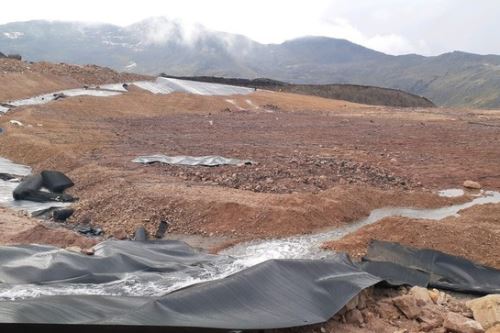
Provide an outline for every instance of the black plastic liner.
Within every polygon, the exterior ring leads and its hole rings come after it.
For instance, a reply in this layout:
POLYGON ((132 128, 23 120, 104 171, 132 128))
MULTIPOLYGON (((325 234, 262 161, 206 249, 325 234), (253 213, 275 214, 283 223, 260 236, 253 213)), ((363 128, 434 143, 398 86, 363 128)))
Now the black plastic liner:
POLYGON ((430 249, 418 249, 407 247, 394 243, 373 240, 369 245, 366 257, 362 259, 371 263, 361 265, 369 272, 394 283, 431 287, 467 293, 486 294, 500 293, 500 270, 476 264, 466 259, 430 249))
MULTIPOLYGON (((362 290, 381 282, 397 285, 404 284, 439 287, 454 290, 487 293, 499 291, 500 271, 476 265, 464 259, 431 250, 418 250, 404 247, 398 244, 374 241, 370 246, 365 263, 353 264, 346 254, 336 254, 325 260, 270 260, 239 272, 223 279, 198 284, 161 296, 150 297, 69 295, 45 296, 29 299, 0 302, 0 328, 17 330, 46 329, 52 332, 76 331, 108 332, 111 326, 114 332, 132 332, 134 327, 142 331, 175 332, 183 331, 208 332, 214 330, 252 330, 296 327, 326 322, 362 290)), ((233 258, 200 253, 181 241, 106 241, 98 245, 94 256, 86 256, 47 246, 17 246, 0 248, 0 281, 13 285, 20 284, 102 283, 119 280, 130 272, 146 281, 161 279, 164 273, 185 275, 192 277, 201 276, 207 267, 219 267, 232 262, 233 258)))
POLYGON ((56 193, 62 193, 66 189, 74 186, 74 183, 64 174, 58 171, 42 171, 41 174, 43 181, 43 186, 49 190, 56 193))
MULTIPOLYGON (((379 282, 379 278, 363 271, 353 264, 346 255, 340 254, 326 260, 270 260, 223 279, 195 285, 160 297, 94 296, 71 295, 67 296, 47 296, 30 299, 0 302, 0 323, 46 324, 59 325, 116 325, 123 328, 130 326, 157 326, 163 330, 167 327, 195 327, 207 329, 257 329, 302 326, 326 321, 362 290, 379 282)), ((231 258, 200 253, 195 251, 183 242, 169 241, 136 242, 132 241, 106 241, 97 246, 95 256, 86 256, 45 246, 21 246, 0 248, 0 281, 11 284, 36 283, 44 284, 69 283, 101 283, 120 279, 128 272, 139 272, 151 280, 161 272, 185 273, 192 277, 204 271, 202 266, 221 264, 231 258)))
POLYGON ((26 177, 13 191, 13 196, 15 200, 26 200, 36 202, 47 202, 51 201, 64 202, 71 202, 75 199, 70 195, 62 193, 63 190, 74 185, 71 180, 61 173, 52 171, 45 171, 40 174, 26 177), (42 191, 42 188, 46 188, 50 190, 56 190, 51 192, 42 191), (71 185, 67 182, 71 182, 71 185))

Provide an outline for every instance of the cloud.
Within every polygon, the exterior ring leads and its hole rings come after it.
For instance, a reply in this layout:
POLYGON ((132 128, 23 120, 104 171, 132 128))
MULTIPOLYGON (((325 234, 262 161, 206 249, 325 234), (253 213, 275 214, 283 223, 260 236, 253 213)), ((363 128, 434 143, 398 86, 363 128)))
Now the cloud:
POLYGON ((426 48, 426 43, 421 41, 416 45, 406 38, 401 35, 393 33, 385 34, 376 34, 372 36, 368 36, 355 27, 345 18, 336 17, 336 18, 324 20, 326 26, 324 30, 331 37, 346 39, 350 41, 378 51, 390 54, 406 54, 419 52, 422 48, 426 48))

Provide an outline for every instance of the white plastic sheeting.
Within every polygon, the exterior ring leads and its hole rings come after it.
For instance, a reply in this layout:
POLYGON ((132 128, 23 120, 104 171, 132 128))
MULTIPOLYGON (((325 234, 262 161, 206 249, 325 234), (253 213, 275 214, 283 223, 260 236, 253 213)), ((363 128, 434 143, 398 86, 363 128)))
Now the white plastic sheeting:
MULTIPOLYGON (((154 81, 139 81, 130 83, 142 89, 150 92, 154 94, 167 94, 175 92, 182 92, 207 96, 212 95, 217 96, 241 94, 248 94, 254 91, 250 88, 219 84, 159 77, 154 81)), ((122 82, 121 83, 107 84, 97 86, 93 86, 87 89, 80 88, 64 90, 36 96, 29 98, 12 101, 5 103, 14 107, 38 105, 48 103, 54 100, 59 96, 64 95, 64 97, 89 96, 104 97, 119 95, 128 91, 122 82)), ((5 113, 11 109, 6 106, 0 106, 0 113, 5 113)))
POLYGON ((254 89, 250 88, 227 85, 222 84, 201 82, 168 78, 160 77, 153 81, 142 81, 132 83, 142 89, 149 91, 154 94, 168 94, 174 92, 184 92, 199 95, 209 95, 220 96, 240 94, 248 94, 254 91, 254 89))
POLYGON ((13 175, 18 176, 25 176, 29 175, 32 171, 30 167, 24 165, 18 164, 15 163, 7 159, 3 158, 0 157, 0 173, 4 173, 13 175))
POLYGON ((18 100, 10 102, 9 104, 16 107, 20 106, 37 105, 48 103, 54 100, 59 96, 63 95, 66 97, 89 96, 104 97, 119 95, 122 93, 118 91, 86 89, 70 89, 68 90, 58 91, 58 92, 40 95, 33 97, 25 99, 18 100))
POLYGON ((231 158, 227 158, 220 156, 203 156, 199 157, 187 156, 177 156, 155 155, 149 156, 141 156, 133 160, 133 162, 145 164, 148 164, 156 162, 175 165, 202 166, 208 166, 231 165, 239 165, 252 164, 252 161, 248 160, 243 160, 231 158))

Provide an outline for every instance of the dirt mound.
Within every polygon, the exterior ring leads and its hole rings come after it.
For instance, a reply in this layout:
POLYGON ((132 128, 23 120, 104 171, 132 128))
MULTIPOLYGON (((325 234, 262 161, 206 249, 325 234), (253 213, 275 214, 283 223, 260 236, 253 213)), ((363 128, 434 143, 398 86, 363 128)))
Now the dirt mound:
POLYGON ((9 244, 45 244, 64 248, 72 246, 76 246, 82 248, 89 248, 95 245, 98 241, 97 239, 87 238, 72 231, 60 228, 50 227, 39 224, 25 231, 19 233, 9 240, 9 244))
POLYGON ((148 80, 152 77, 127 73, 119 73, 108 68, 91 65, 84 66, 64 64, 65 63, 56 64, 44 62, 33 63, 5 58, 0 58, 0 84, 2 88, 0 91, 0 102, 6 102, 10 100, 30 97, 41 94, 53 92, 59 90, 73 88, 78 88, 84 85, 96 85, 108 83, 112 83, 127 82, 139 80, 148 80))
POLYGON ((25 244, 34 243, 41 244, 45 244, 64 247, 76 245, 85 248, 95 245, 96 241, 78 234, 70 230, 46 225, 39 221, 25 216, 21 213, 13 212, 0 207, 0 245, 25 244))

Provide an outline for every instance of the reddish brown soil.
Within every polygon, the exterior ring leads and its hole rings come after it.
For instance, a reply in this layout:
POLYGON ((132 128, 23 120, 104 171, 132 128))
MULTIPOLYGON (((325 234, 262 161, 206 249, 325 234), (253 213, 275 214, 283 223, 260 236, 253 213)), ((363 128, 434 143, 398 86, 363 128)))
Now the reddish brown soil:
POLYGON ((88 222, 101 227, 109 234, 123 230, 129 234, 143 224, 153 233, 160 220, 169 220, 171 232, 227 236, 239 240, 304 233, 353 221, 366 215, 374 208, 391 205, 435 207, 454 201, 433 196, 431 190, 460 186, 465 179, 479 180, 485 187, 500 188, 500 154, 497 147, 500 137, 498 128, 476 123, 497 124, 500 120, 499 114, 491 111, 436 109, 401 109, 367 106, 315 97, 262 91, 245 96, 213 97, 184 94, 154 95, 134 88, 129 93, 108 98, 88 97, 70 98, 35 107, 20 108, 3 117, 0 123, 7 130, 0 138, 0 155, 32 166, 37 170, 49 168, 66 172, 75 180, 76 186, 71 192, 81 199, 72 222, 88 222), (218 155, 253 160, 257 164, 241 167, 192 168, 159 165, 143 166, 130 162, 136 156, 155 153, 174 155, 218 155), (14 127, 8 124, 9 119, 23 121, 25 127, 14 127), (245 109, 241 111, 226 99, 245 109))
POLYGON ((324 244, 325 248, 348 253, 358 258, 366 254, 367 245, 371 239, 375 239, 396 242, 409 246, 419 248, 430 248, 461 256, 488 266, 500 268, 500 204, 489 204, 471 208, 461 212, 460 217, 450 217, 440 221, 410 219, 397 217, 385 219, 375 224, 363 228, 339 240, 324 244))
POLYGON ((10 59, 0 59, 0 81, 2 85, 0 92, 0 103, 15 99, 26 98, 44 93, 48 93, 63 89, 76 88, 91 84, 97 85, 106 83, 127 82, 139 80, 151 79, 151 77, 140 75, 124 73, 119 73, 110 69, 93 65, 87 65, 83 66, 63 64, 55 64, 44 62, 32 63, 10 59))
MULTIPOLYGON (((153 95, 133 87, 128 94, 106 98, 88 97, 69 98, 34 107, 19 108, 0 118, 0 126, 6 130, 0 137, 0 155, 32 166, 37 170, 54 169, 66 172, 77 184, 70 192, 80 198, 70 223, 88 223, 102 227, 108 235, 118 232, 130 234, 143 224, 153 234, 160 220, 170 221, 169 232, 206 236, 231 242, 312 232, 349 223, 369 214, 372 209, 387 206, 438 207, 471 199, 466 197, 453 199, 441 198, 433 194, 437 189, 459 187, 466 178, 479 181, 489 189, 500 189, 500 113, 493 111, 446 109, 403 109, 368 106, 307 96, 261 91, 246 96, 212 97, 176 93, 167 96, 153 95), (159 165, 143 166, 130 162, 134 157, 156 153, 175 155, 217 155, 254 160, 255 165, 240 167, 193 168, 159 165), (9 124, 12 119, 21 121, 25 126, 16 127, 9 124)), ((466 210, 457 218, 449 218, 440 222, 392 218, 364 228, 338 241, 325 244, 326 248, 361 256, 371 238, 395 241, 411 246, 433 248, 499 268, 500 238, 500 205, 486 205, 466 210)), ((0 67, 0 101, 89 84, 127 81, 143 78, 120 74, 98 67, 24 63, 2 59, 0 67)), ((406 319, 393 303, 394 294, 375 294, 362 310, 363 324, 348 323, 344 315, 338 316, 325 325, 291 330, 297 332, 394 332, 401 328, 414 332, 422 329, 422 322, 406 319)), ((95 242, 64 228, 58 228, 0 209, 0 244, 25 243, 45 243, 65 247, 71 245, 88 248, 95 242)), ((460 304, 449 302, 437 310, 464 313, 460 304)), ((441 326, 434 332, 444 332, 441 326)))
POLYGON ((95 245, 97 240, 88 238, 66 229, 46 225, 42 222, 27 217, 19 213, 15 213, 0 207, 0 245, 15 244, 23 244, 32 243, 52 245, 60 247, 77 246, 83 248, 87 248, 95 245))

